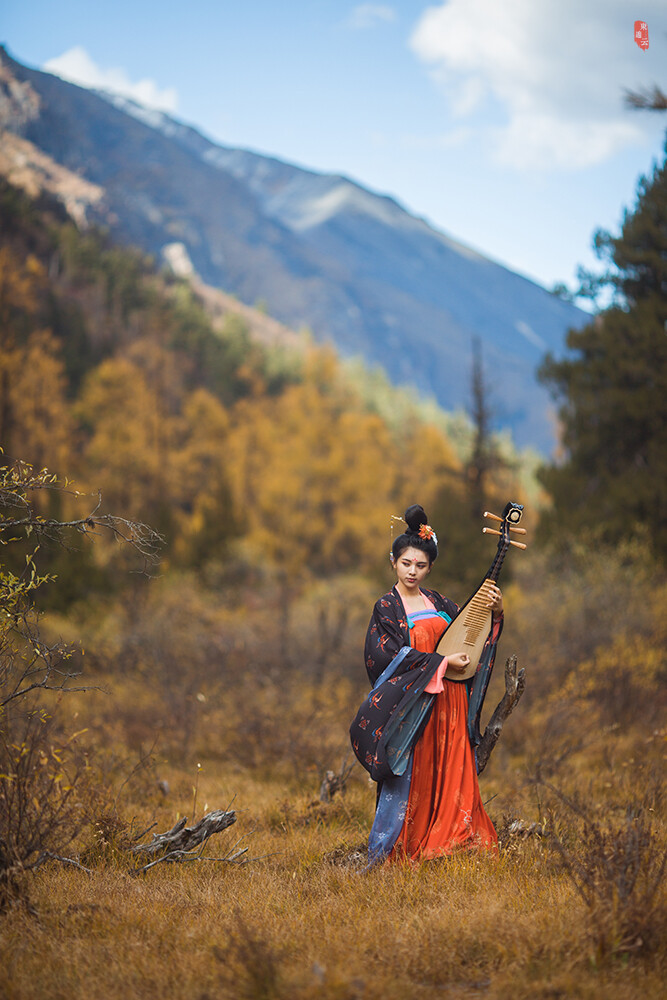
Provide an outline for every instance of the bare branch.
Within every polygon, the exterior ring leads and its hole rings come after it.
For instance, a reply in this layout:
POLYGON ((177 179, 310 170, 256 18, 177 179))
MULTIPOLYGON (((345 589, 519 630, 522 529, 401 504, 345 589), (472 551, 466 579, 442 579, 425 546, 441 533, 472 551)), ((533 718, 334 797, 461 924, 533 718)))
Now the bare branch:
POLYGON ((4 533, 19 531, 35 535, 37 539, 46 539, 67 547, 66 538, 71 531, 86 535, 95 534, 101 529, 109 531, 116 540, 129 544, 149 563, 156 562, 165 539, 156 531, 144 523, 111 514, 101 514, 102 497, 99 491, 95 494, 83 494, 73 488, 69 481, 62 482, 44 468, 37 473, 26 463, 18 462, 13 466, 0 467, 0 510, 7 510, 7 515, 0 514, 0 540, 4 533), (67 521, 44 517, 35 510, 30 501, 30 494, 45 490, 59 493, 75 499, 96 497, 96 502, 85 516, 67 521))
POLYGON ((637 91, 625 90, 624 97, 624 101, 627 106, 635 110, 640 110, 663 111, 667 110, 667 95, 656 84, 651 88, 647 88, 637 91))
POLYGON ((478 774, 482 773, 495 746, 500 736, 504 723, 518 703, 525 689, 525 672, 523 668, 517 672, 517 656, 514 654, 507 659, 505 667, 505 694, 495 710, 486 728, 481 741, 477 749, 477 758, 478 774))
POLYGON ((62 856, 46 850, 44 850, 32 868, 36 869, 47 860, 52 860, 61 862, 61 863, 70 865, 88 874, 92 875, 93 871, 74 859, 62 856))
POLYGON ((39 616, 35 609, 15 609, 13 613, 4 609, 11 621, 0 636, 0 708, 17 699, 22 698, 32 691, 39 689, 53 691, 91 691, 90 687, 70 687, 68 683, 81 674, 80 670, 68 667, 67 662, 71 659, 74 648, 60 641, 50 645, 40 637, 38 625, 39 616))

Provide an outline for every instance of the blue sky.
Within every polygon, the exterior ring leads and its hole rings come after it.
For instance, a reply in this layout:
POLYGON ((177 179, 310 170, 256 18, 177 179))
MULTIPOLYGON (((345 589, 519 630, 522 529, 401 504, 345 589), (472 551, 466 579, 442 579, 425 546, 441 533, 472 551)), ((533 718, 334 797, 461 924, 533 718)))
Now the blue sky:
POLYGON ((120 90, 194 125, 223 144, 254 149, 319 171, 344 173, 376 191, 389 194, 455 238, 550 287, 555 282, 574 284, 577 264, 594 265, 590 237, 597 226, 617 230, 625 207, 633 204, 638 177, 662 159, 667 115, 624 110, 622 90, 658 84, 667 91, 667 4, 662 0, 461 0, 426 3, 415 0, 366 4, 328 0, 191 0, 190 4, 118 0, 111 6, 79 0, 5 0, 2 38, 16 59, 86 83, 120 90), (633 42, 634 21, 642 18, 649 27, 649 50, 644 52, 633 42))

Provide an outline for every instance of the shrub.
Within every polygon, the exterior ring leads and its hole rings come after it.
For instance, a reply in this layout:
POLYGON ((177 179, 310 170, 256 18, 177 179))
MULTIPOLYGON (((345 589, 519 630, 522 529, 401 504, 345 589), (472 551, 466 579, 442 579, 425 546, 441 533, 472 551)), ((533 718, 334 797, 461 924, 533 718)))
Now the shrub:
POLYGON ((667 934, 667 897, 663 883, 667 862, 667 849, 660 842, 649 817, 640 809, 628 808, 623 822, 599 822, 586 808, 556 791, 558 799, 567 807, 575 825, 560 818, 558 834, 552 811, 549 840, 559 857, 562 867, 584 903, 588 916, 590 937, 597 961, 620 955, 655 949, 667 934))

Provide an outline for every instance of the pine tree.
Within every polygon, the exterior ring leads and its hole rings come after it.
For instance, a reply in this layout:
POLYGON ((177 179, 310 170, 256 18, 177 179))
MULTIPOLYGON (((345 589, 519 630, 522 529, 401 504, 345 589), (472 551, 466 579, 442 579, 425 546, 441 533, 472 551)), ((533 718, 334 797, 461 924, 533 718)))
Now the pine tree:
POLYGON ((579 331, 571 330, 566 342, 572 354, 559 362, 548 356, 541 370, 541 378, 552 385, 562 404, 560 411, 566 460, 544 471, 542 480, 554 499, 554 512, 548 527, 595 534, 598 539, 614 543, 638 531, 648 531, 656 557, 667 562, 667 162, 655 168, 652 177, 640 179, 635 210, 625 215, 620 236, 598 231, 594 242, 600 256, 607 259, 608 269, 600 283, 614 289, 614 302, 579 331))

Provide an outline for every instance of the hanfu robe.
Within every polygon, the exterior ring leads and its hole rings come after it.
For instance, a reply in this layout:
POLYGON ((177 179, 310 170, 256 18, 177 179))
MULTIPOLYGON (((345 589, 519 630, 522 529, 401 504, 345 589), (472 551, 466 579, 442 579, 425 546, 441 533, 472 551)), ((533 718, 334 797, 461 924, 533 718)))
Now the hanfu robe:
POLYGON ((408 616, 396 587, 376 603, 368 630, 365 649, 366 669, 374 686, 351 726, 352 744, 359 759, 379 783, 376 815, 368 844, 371 864, 386 858, 430 858, 445 854, 458 846, 496 846, 496 832, 481 803, 474 750, 479 740, 479 718, 503 621, 495 622, 476 675, 467 682, 445 679, 446 659, 434 652, 445 630, 458 611, 458 605, 434 591, 422 590, 427 608, 408 616))

